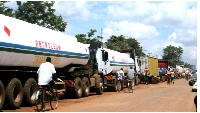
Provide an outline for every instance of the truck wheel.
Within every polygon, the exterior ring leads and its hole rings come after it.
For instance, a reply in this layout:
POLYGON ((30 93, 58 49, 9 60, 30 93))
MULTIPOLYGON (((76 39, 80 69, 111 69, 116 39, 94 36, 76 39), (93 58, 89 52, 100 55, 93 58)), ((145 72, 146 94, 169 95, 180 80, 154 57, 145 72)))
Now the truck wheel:
POLYGON ((19 108, 22 102, 23 98, 23 92, 22 85, 19 79, 15 78, 13 79, 9 82, 9 83, 6 88, 5 97, 7 103, 8 101, 9 106, 13 109, 19 108))
POLYGON ((87 77, 85 77, 82 79, 83 91, 83 96, 88 97, 90 92, 90 88, 89 81, 87 77))
POLYGON ((139 83, 139 80, 137 75, 136 78, 135 86, 136 85, 140 84, 139 83))
POLYGON ((75 98, 79 98, 82 97, 82 83, 80 78, 78 76, 75 80, 75 98))
POLYGON ((153 76, 151 79, 151 83, 154 84, 155 82, 155 80, 153 76))
POLYGON ((115 78, 114 85, 112 88, 114 92, 117 92, 117 80, 115 78))
POLYGON ((23 97, 25 101, 26 104, 27 102, 28 106, 32 106, 35 105, 35 98, 37 90, 37 84, 34 78, 29 78, 24 85, 23 92, 24 93, 24 97, 23 97))
POLYGON ((104 88, 103 87, 103 81, 101 77, 100 79, 100 87, 95 89, 97 90, 96 91, 97 95, 102 95, 103 93, 104 88))
POLYGON ((138 78, 138 85, 141 84, 141 78, 138 78))
POLYGON ((162 76, 162 79, 164 83, 165 81, 165 76, 162 76))
POLYGON ((4 104, 5 98, 4 86, 2 82, 0 80, 0 112, 4 104))
POLYGON ((160 79, 156 78, 156 83, 157 85, 160 81, 160 79))

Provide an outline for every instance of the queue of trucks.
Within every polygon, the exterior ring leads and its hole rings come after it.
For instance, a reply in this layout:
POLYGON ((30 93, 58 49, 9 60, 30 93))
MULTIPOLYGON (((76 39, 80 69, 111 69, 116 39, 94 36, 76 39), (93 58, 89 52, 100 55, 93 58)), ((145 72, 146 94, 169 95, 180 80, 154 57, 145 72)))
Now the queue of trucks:
MULTIPOLYGON (((17 19, 5 16, 0 14, 1 21, 0 22, 0 92, 0 110, 6 105, 13 109, 19 108, 23 102, 28 104, 25 105, 32 106, 35 104, 35 99, 37 88, 37 82, 38 78, 37 71, 41 63, 45 62, 46 57, 50 56, 56 69, 56 73, 59 79, 56 83, 58 87, 58 90, 64 92, 65 95, 70 94, 75 96, 75 98, 79 98, 83 96, 88 97, 91 89, 93 89, 99 95, 103 94, 105 88, 117 91, 117 79, 116 74, 122 67, 125 75, 131 67, 134 67, 136 71, 135 84, 143 83, 147 75, 149 83, 157 83, 164 80, 164 72, 159 72, 159 59, 148 56, 135 56, 134 54, 122 53, 102 47, 100 43, 96 42, 89 44, 83 44, 77 41, 76 37, 74 37, 58 32, 33 24, 28 23, 17 19)), ((167 68, 168 65, 162 65, 162 68, 167 68)))

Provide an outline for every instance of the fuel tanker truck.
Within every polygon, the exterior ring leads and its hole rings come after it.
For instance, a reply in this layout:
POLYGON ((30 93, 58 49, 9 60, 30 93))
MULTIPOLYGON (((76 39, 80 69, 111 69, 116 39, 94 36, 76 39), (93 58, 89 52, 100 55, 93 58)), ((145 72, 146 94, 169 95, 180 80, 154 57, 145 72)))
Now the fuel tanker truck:
POLYGON ((75 37, 71 36, 55 31, 33 24, 28 23, 17 19, 5 16, 0 14, 0 81, 0 111, 3 106, 8 106, 13 109, 19 108, 22 102, 27 103, 26 105, 31 106, 35 104, 35 94, 36 96, 38 78, 37 71, 41 63, 45 62, 46 57, 50 56, 52 60, 51 62, 55 67, 59 82, 56 82, 58 89, 66 94, 70 94, 78 98, 84 96, 89 97, 90 89, 94 89, 95 92, 100 95, 103 93, 104 87, 110 86, 116 91, 116 73, 120 68, 124 68, 125 74, 130 66, 134 66, 135 64, 133 59, 128 55, 108 49, 102 48, 100 43, 96 42, 89 44, 83 44, 77 41, 75 37))

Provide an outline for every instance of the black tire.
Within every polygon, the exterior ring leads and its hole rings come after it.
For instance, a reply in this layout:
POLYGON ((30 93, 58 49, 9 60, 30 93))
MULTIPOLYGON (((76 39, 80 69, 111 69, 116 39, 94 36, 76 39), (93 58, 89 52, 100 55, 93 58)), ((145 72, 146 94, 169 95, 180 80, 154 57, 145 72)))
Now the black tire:
POLYGON ((87 77, 85 77, 82 79, 82 83, 83 87, 82 85, 83 89, 83 95, 84 97, 88 97, 90 92, 90 85, 89 81, 87 77))
POLYGON ((194 101, 196 108, 196 113, 197 111, 197 94, 194 99, 194 101))
POLYGON ((141 79, 142 78, 138 77, 138 85, 141 84, 141 79))
POLYGON ((157 85, 160 81, 158 78, 155 78, 156 82, 157 85))
POLYGON ((160 82, 165 82, 165 80, 164 76, 161 76, 161 80, 163 81, 160 82))
POLYGON ((96 88, 96 94, 98 95, 102 95, 103 93, 104 88, 103 87, 103 81, 101 77, 100 79, 100 87, 98 88, 96 88))
POLYGON ((0 112, 4 104, 5 100, 5 95, 4 86, 2 82, 0 80, 0 112))
POLYGON ((24 98, 23 96, 25 103, 27 103, 28 106, 32 106, 35 105, 35 98, 37 90, 37 84, 34 78, 29 78, 24 85, 23 91, 24 95, 24 98))
POLYGON ((142 82, 141 75, 138 76, 139 82, 140 85, 142 83, 141 80, 142 82))
POLYGON ((23 90, 22 85, 19 79, 15 78, 13 78, 8 84, 6 88, 5 97, 7 103, 8 101, 8 106, 12 109, 14 109, 19 108, 22 102, 23 98, 23 90))
POLYGON ((50 104, 52 110, 57 109, 58 105, 59 96, 58 95, 57 89, 55 89, 55 90, 52 95, 54 96, 51 96, 53 97, 49 96, 50 104))
POLYGON ((153 76, 151 79, 151 82, 152 84, 156 84, 156 80, 153 76))
POLYGON ((135 85, 138 85, 139 83, 139 79, 137 74, 136 79, 135 85))
POLYGON ((193 86, 194 83, 191 81, 189 81, 189 85, 192 86, 193 86))
POLYGON ((82 89, 83 91, 82 86, 82 82, 80 78, 78 76, 75 80, 75 98, 79 98, 82 97, 82 89))
POLYGON ((113 91, 116 92, 117 92, 117 87, 118 89, 117 84, 117 80, 116 78, 113 85, 115 86, 112 86, 113 91))
POLYGON ((44 109, 45 105, 44 98, 43 99, 43 94, 42 90, 38 90, 38 95, 36 95, 37 97, 35 98, 37 98, 35 103, 36 107, 36 111, 38 111, 39 112, 44 110, 45 108, 44 109))

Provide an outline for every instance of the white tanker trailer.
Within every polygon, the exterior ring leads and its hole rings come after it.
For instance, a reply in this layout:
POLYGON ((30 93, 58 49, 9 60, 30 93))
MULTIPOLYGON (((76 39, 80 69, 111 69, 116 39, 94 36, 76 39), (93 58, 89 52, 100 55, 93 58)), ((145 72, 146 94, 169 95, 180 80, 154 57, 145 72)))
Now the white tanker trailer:
POLYGON ((37 88, 37 76, 36 72, 41 63, 45 62, 46 57, 49 56, 52 58, 52 62, 55 66, 57 73, 60 74, 70 70, 71 72, 74 69, 84 66, 88 63, 89 55, 88 46, 78 42, 76 38, 68 35, 64 34, 42 27, 19 20, 2 15, 0 15, 0 20, 1 18, 0 25, 0 110, 5 102, 6 106, 9 106, 14 109, 19 107, 24 99, 29 105, 34 105, 35 101, 35 96, 37 88))
POLYGON ((103 94, 103 86, 112 86, 116 91, 116 73, 120 68, 124 68, 125 74, 130 67, 135 65, 133 58, 132 60, 129 55, 117 52, 109 49, 101 48, 100 44, 96 42, 89 44, 84 44, 77 42, 77 38, 64 34, 36 25, 32 24, 13 18, 5 16, 0 14, 0 80, 0 111, 4 105, 9 106, 13 109, 19 108, 23 100, 27 105, 31 106, 35 104, 35 98, 37 87, 37 78, 38 76, 36 72, 39 67, 41 63, 45 62, 46 57, 49 56, 52 58, 52 62, 55 66, 57 75, 65 84, 63 88, 65 94, 71 94, 78 98, 82 96, 89 96, 90 88, 94 88, 97 94, 103 94))

